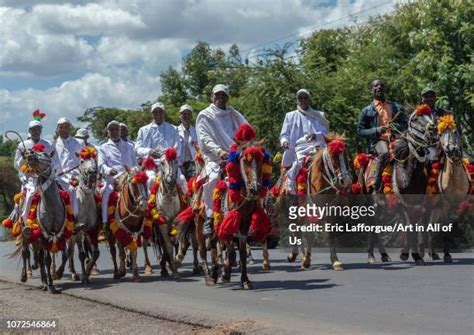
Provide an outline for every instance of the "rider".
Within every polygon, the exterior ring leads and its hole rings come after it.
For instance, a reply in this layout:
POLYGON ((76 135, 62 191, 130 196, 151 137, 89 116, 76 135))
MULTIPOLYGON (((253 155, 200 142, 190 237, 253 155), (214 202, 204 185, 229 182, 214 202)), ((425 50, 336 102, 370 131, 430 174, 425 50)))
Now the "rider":
POLYGON ((282 168, 289 169, 287 182, 288 186, 288 191, 292 194, 296 194, 296 177, 304 161, 304 158, 316 148, 324 147, 326 144, 324 138, 329 132, 329 123, 325 117, 324 112, 315 110, 311 106, 311 97, 310 92, 306 89, 299 89, 296 95, 297 101, 297 109, 286 114, 280 134, 280 141, 281 147, 285 150, 282 161, 282 168))
POLYGON ((195 171, 195 167, 194 158, 197 152, 198 148, 198 141, 195 126, 194 128, 191 124, 193 110, 192 106, 186 104, 181 106, 179 111, 180 115, 181 124, 177 128, 180 138, 180 145, 182 150, 180 155, 181 159, 181 169, 187 180, 188 179, 194 176, 195 171))
POLYGON ((427 104, 431 109, 432 111, 432 115, 436 118, 438 118, 446 115, 451 113, 447 111, 436 106, 436 92, 432 89, 429 87, 427 87, 422 90, 421 95, 423 104, 427 104))
POLYGON ((57 153, 60 165, 59 173, 56 177, 61 188, 69 193, 73 210, 74 216, 77 216, 78 207, 75 187, 78 185, 76 179, 80 162, 79 155, 84 144, 83 141, 77 139, 71 136, 71 131, 72 123, 65 117, 59 119, 57 123, 56 134, 57 137, 54 143, 54 146, 57 153))
POLYGON ((220 163, 227 159, 229 149, 234 143, 234 136, 240 125, 248 122, 240 113, 231 107, 226 106, 229 96, 229 90, 227 86, 219 84, 212 89, 211 104, 205 109, 198 114, 196 122, 196 130, 199 143, 205 163, 205 171, 208 178, 207 182, 203 186, 203 195, 205 207, 206 217, 202 233, 206 236, 211 236, 214 230, 213 219, 213 203, 212 199, 214 189, 220 177, 220 163))
MULTIPOLYGON (((159 159, 167 148, 175 148, 177 153, 177 160, 180 161, 181 148, 180 147, 180 140, 178 132, 175 126, 165 121, 165 107, 162 103, 158 102, 151 105, 151 112, 154 120, 149 124, 139 129, 135 146, 136 154, 141 158, 150 157, 154 159, 159 159)), ((183 192, 186 193, 186 182, 185 178, 179 170, 178 182, 183 192)), ((148 186, 150 187, 156 176, 148 170, 149 178, 148 186)))
MULTIPOLYGON (((27 151, 37 144, 42 144, 45 152, 50 154, 54 150, 50 142, 41 138, 42 128, 42 123, 38 120, 29 121, 28 130, 29 135, 28 139, 24 142, 24 146, 20 143, 17 148, 15 153, 14 166, 19 172, 19 177, 21 185, 21 189, 26 191, 25 204, 21 216, 23 222, 26 222, 31 204, 32 198, 36 190, 36 184, 37 176, 26 172, 23 172, 21 167, 24 163, 22 154, 26 148, 27 151)), ((59 162, 55 153, 53 159, 53 167, 57 166, 59 162)))
POLYGON ((399 104, 389 101, 385 97, 385 82, 381 79, 375 79, 371 81, 370 86, 373 98, 373 102, 362 110, 360 114, 357 130, 358 135, 367 139, 367 151, 374 151, 377 155, 375 181, 374 188, 374 192, 378 192, 382 184, 382 172, 389 159, 389 143, 391 135, 389 128, 390 124, 400 132, 407 129, 407 119, 404 113, 399 111, 399 104))
POLYGON ((128 142, 123 141, 120 136, 121 132, 119 121, 112 120, 107 126, 109 140, 100 146, 98 152, 98 167, 105 179, 105 184, 102 199, 102 220, 104 228, 107 227, 108 215, 108 202, 110 195, 114 189, 117 178, 125 171, 125 165, 131 168, 137 165, 136 154, 133 145, 128 142))
POLYGON ((121 139, 125 142, 127 142, 131 144, 135 147, 135 142, 130 139, 129 137, 129 133, 128 126, 124 123, 120 123, 120 135, 121 139))

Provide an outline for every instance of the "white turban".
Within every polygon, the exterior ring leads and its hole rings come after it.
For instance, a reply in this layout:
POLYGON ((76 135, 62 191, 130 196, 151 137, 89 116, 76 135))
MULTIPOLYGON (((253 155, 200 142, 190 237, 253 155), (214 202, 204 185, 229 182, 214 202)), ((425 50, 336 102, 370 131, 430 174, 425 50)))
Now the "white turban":
POLYGON ((120 127, 120 123, 117 121, 115 120, 111 120, 113 121, 110 121, 107 125, 106 129, 108 130, 110 126, 115 125, 116 125, 120 127))
POLYGON ((228 97, 229 95, 229 88, 225 85, 222 84, 218 84, 213 87, 212 92, 214 94, 218 92, 224 92, 228 97))
POLYGON ((83 138, 84 137, 88 137, 89 135, 89 134, 88 130, 84 128, 79 128, 81 129, 77 130, 75 137, 79 137, 83 138))
POLYGON ((67 118, 63 117, 59 119, 57 123, 57 125, 58 125, 62 124, 67 123, 71 126, 72 126, 72 124, 67 118))
POLYGON ((163 110, 164 112, 165 108, 164 104, 160 102, 158 102, 154 103, 151 107, 151 112, 155 111, 154 110, 154 109, 159 108, 163 110))
POLYGON ((189 111, 193 112, 193 110, 192 106, 191 106, 187 104, 183 105, 182 105, 179 110, 179 113, 181 113, 185 111, 186 110, 191 110, 189 111))
POLYGON ((128 129, 128 126, 124 123, 120 123, 120 127, 124 127, 128 129))
POLYGON ((30 121, 28 125, 28 129, 30 129, 37 126, 41 126, 42 128, 42 123, 40 121, 36 120, 31 120, 33 121, 30 121))
POLYGON ((309 91, 309 90, 303 88, 299 90, 298 90, 296 94, 297 97, 299 97, 299 95, 304 93, 304 94, 308 95, 309 98, 311 95, 309 91))

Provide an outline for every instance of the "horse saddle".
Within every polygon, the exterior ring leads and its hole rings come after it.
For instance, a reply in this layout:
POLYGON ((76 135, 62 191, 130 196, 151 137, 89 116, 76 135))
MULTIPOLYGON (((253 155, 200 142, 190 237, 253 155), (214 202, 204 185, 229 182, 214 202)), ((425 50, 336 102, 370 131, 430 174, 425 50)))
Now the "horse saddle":
POLYGON ((376 158, 371 158, 365 170, 364 177, 366 188, 367 190, 375 184, 376 170, 376 158))

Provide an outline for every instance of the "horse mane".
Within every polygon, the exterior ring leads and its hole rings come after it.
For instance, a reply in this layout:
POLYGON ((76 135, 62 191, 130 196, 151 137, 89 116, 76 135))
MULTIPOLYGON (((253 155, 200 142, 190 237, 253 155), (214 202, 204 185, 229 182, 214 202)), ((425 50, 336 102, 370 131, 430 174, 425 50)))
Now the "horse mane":
POLYGON ((329 143, 336 140, 345 141, 346 141, 345 133, 330 132, 329 134, 325 136, 325 139, 327 143, 329 143))

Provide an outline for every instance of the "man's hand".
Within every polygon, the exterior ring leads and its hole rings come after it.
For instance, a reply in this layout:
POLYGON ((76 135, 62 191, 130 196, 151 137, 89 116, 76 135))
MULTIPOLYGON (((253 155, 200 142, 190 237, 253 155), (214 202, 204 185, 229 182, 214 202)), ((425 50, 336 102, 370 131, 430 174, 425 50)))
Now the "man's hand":
POLYGON ((219 158, 222 160, 227 160, 228 154, 226 151, 222 150, 220 150, 219 153, 219 158))
POLYGON ((118 171, 116 169, 112 168, 109 173, 110 176, 114 176, 118 174, 118 171))
POLYGON ((161 153, 157 150, 153 149, 149 151, 149 155, 153 158, 155 159, 159 159, 161 157, 161 153))
POLYGON ((289 148, 289 143, 288 142, 284 142, 281 146, 283 150, 288 150, 289 148))
POLYGON ((381 127, 377 127, 376 130, 377 134, 380 134, 378 135, 385 133, 388 129, 388 127, 382 126, 381 127))

